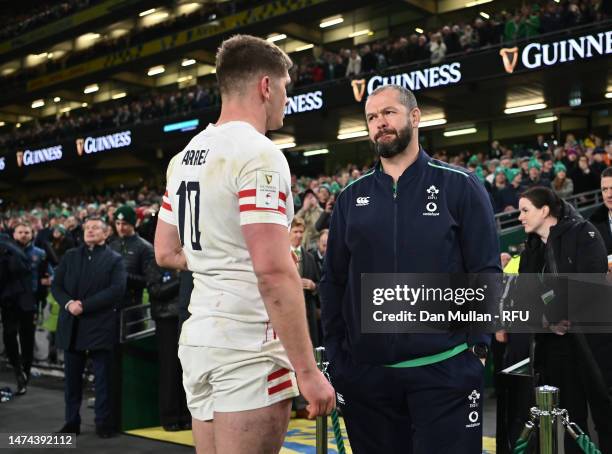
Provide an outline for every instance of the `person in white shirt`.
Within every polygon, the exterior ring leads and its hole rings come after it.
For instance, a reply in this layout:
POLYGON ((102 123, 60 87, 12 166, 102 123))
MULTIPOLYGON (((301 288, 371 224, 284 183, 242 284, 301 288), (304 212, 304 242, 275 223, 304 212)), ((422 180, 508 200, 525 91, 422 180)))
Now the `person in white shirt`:
POLYGON ((167 173, 167 189, 160 212, 155 241, 156 260, 161 267, 192 270, 195 283, 189 306, 190 318, 183 326, 179 344, 179 356, 183 369, 183 381, 193 422, 193 432, 197 453, 227 453, 278 452, 281 448, 289 422, 291 399, 300 391, 308 403, 309 417, 329 414, 335 405, 335 392, 316 365, 308 332, 301 281, 290 251, 288 228, 293 216, 289 168, 283 153, 264 135, 266 131, 282 127, 291 59, 275 45, 253 36, 237 35, 223 42, 217 54, 216 73, 222 99, 222 109, 218 121, 195 136, 185 148, 171 160, 167 173))

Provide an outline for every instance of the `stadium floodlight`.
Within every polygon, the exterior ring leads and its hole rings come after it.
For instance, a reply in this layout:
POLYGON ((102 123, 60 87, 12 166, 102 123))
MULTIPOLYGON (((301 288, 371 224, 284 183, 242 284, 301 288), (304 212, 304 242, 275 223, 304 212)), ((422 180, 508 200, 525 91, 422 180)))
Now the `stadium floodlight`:
POLYGON ((333 26, 341 23, 344 22, 344 18, 341 16, 337 16, 333 17, 327 18, 320 22, 319 26, 321 27, 319 28, 325 28, 333 26))
POLYGON ((371 33, 374 34, 368 29, 364 29, 357 31, 353 32, 348 35, 349 38, 352 38, 360 36, 367 35, 371 33))
POLYGON ((358 130, 342 132, 342 131, 337 135, 337 139, 341 140, 345 140, 354 138, 363 137, 368 135, 368 131, 364 129, 360 129, 362 130, 358 130))
POLYGON ((476 0, 474 1, 473 1, 466 3, 466 7, 470 7, 479 5, 491 2, 494 0, 476 0))
POLYGON ((162 73, 165 72, 165 68, 164 65, 159 65, 150 68, 147 73, 148 76, 154 76, 162 73))
POLYGON ((298 52, 306 50, 311 49, 314 47, 314 44, 307 44, 296 48, 295 51, 298 52))
POLYGON ((273 141, 276 146, 281 149, 285 149, 292 148, 296 146, 295 139, 294 137, 289 136, 285 137, 279 138, 273 141))
POLYGON ((81 105, 81 107, 86 108, 84 107, 88 107, 88 103, 87 102, 83 102, 81 105))
POLYGON ((5 126, 6 123, 4 121, 0 121, 0 127, 5 126))
POLYGON ((196 60, 194 59, 186 59, 188 58, 182 60, 181 66, 186 67, 192 65, 196 63, 196 60))
POLYGON ((274 34, 270 35, 267 37, 267 41, 272 43, 275 42, 283 40, 287 38, 287 36, 288 35, 280 33, 282 34, 274 34))
POLYGON ((549 115, 551 116, 538 117, 534 120, 536 124, 548 123, 556 121, 558 118, 558 117, 554 115, 549 115))
POLYGON ((424 33, 424 30, 422 28, 418 27, 416 27, 415 30, 415 32, 420 34, 424 33))
POLYGON ((16 129, 17 128, 20 128, 21 127, 21 123, 19 122, 15 124, 16 129))
POLYGON ((54 97, 53 101, 56 103, 61 101, 61 98, 57 96, 55 97, 54 97))
POLYGON ((317 155, 328 154, 329 152, 330 151, 326 148, 321 148, 323 149, 318 149, 306 151, 302 154, 306 157, 314 156, 317 155))
POLYGON ((433 119, 422 121, 419 123, 418 127, 420 128, 424 128, 434 126, 442 125, 447 123, 447 122, 446 118, 442 117, 442 118, 433 119))
POLYGON ((73 108, 69 107, 65 107, 61 109, 60 110, 61 113, 66 113, 68 112, 73 108))
POLYGON ((509 114, 520 113, 530 111, 545 109, 548 106, 544 103, 534 103, 536 104, 531 104, 523 105, 507 108, 504 111, 505 114, 509 114))
POLYGON ((87 40, 94 40, 100 38, 101 35, 98 33, 87 33, 81 36, 83 37, 80 38, 87 40))
POLYGON ((477 129, 474 127, 469 127, 467 128, 451 130, 446 131, 443 133, 444 137, 451 137, 463 135, 472 134, 477 132, 477 129))
POLYGON ((120 92, 113 95, 112 94, 112 99, 114 100, 123 98, 127 96, 127 93, 125 92, 120 92))
POLYGON ((490 15, 485 12, 482 11, 478 14, 480 14, 480 16, 487 20, 490 19, 490 15))
POLYGON ((33 101, 31 105, 32 108, 39 108, 44 106, 45 104, 45 103, 43 99, 39 99, 34 101, 33 101))
POLYGON ((607 99, 611 99, 612 97, 612 91, 608 91, 605 95, 605 96, 607 99))
POLYGON ((193 79, 193 76, 191 75, 186 75, 188 76, 183 76, 178 78, 177 81, 177 83, 182 83, 193 79))
POLYGON ((139 17, 144 17, 153 13, 156 11, 156 8, 151 8, 151 9, 143 11, 140 14, 139 12, 139 17))
POLYGON ((84 92, 84 94, 88 94, 96 92, 99 90, 99 86, 97 84, 93 84, 85 87, 84 92))

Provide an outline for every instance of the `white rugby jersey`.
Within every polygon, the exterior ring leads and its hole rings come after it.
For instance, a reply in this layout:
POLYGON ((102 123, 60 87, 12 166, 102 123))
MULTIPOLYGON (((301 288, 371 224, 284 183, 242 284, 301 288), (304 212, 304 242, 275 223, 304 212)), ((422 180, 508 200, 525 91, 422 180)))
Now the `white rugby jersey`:
POLYGON ((275 338, 264 304, 259 292, 252 262, 241 231, 241 225, 257 223, 274 223, 289 227, 294 214, 293 201, 291 195, 289 166, 282 152, 267 138, 246 122, 233 121, 218 126, 210 125, 192 139, 185 149, 172 159, 167 170, 167 186, 159 216, 163 221, 177 226, 189 268, 193 272, 194 286, 189 307, 190 317, 183 325, 180 344, 259 351, 263 343, 275 338))

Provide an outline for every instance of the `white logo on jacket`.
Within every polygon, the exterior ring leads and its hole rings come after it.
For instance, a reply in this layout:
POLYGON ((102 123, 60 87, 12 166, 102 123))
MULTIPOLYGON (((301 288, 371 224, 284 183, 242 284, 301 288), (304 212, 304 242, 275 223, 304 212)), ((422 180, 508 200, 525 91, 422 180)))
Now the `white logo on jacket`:
POLYGON ((356 205, 357 207, 361 206, 365 206, 369 205, 369 196, 360 196, 362 197, 357 197, 356 201, 356 205))

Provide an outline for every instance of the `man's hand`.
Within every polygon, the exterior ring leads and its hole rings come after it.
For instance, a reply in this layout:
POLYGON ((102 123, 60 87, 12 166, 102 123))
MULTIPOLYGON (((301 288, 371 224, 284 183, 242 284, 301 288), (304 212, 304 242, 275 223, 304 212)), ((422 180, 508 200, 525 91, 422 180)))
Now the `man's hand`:
POLYGON ((50 286, 52 283, 52 278, 50 277, 45 277, 40 280, 41 284, 41 285, 46 286, 50 286))
POLYGON ((311 291, 313 291, 316 289, 316 285, 312 280, 304 278, 301 279, 303 289, 311 291))
POLYGON ((83 309, 81 301, 72 301, 68 306, 68 311, 74 316, 78 316, 82 314, 83 313, 83 309))
POLYGON ((507 343, 508 341, 508 335, 506 331, 504 330, 500 330, 496 332, 495 333, 495 338, 497 341, 498 342, 503 343, 507 343))
POLYGON ((296 373, 299 389, 304 398, 308 403, 307 407, 309 419, 313 419, 319 416, 324 416, 329 415, 336 405, 335 396, 335 391, 329 382, 319 370, 315 370, 301 373, 296 373))

